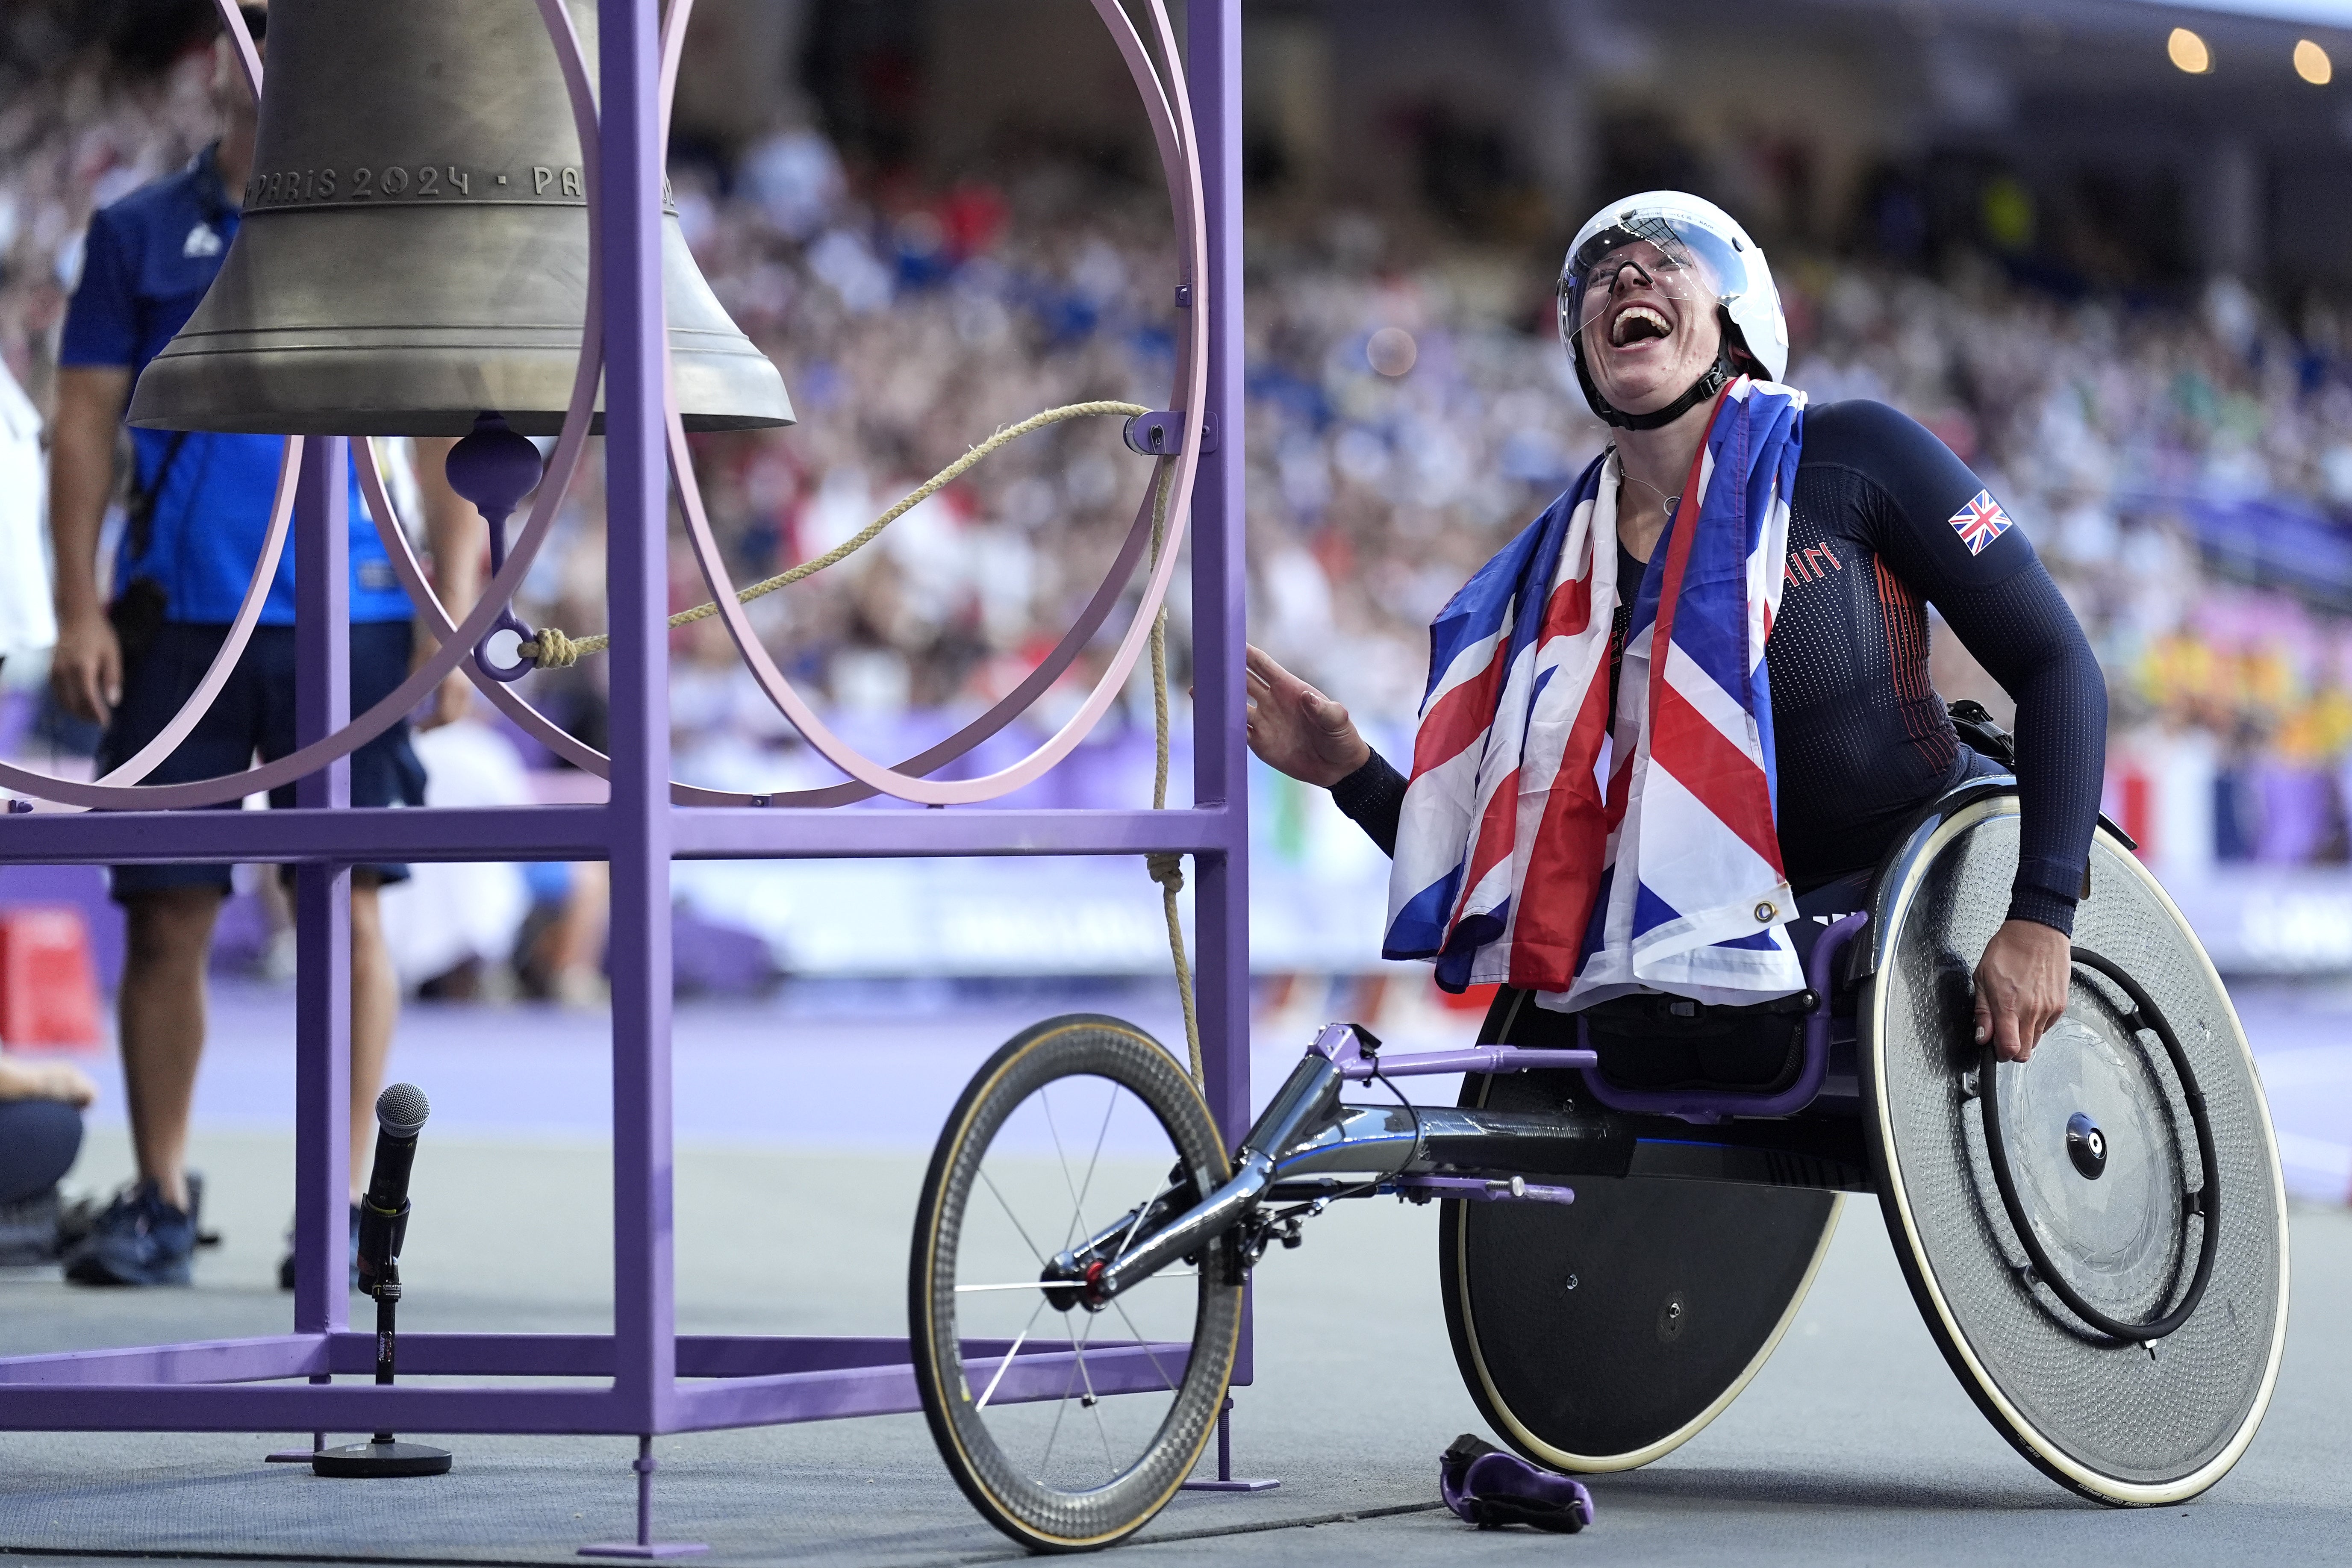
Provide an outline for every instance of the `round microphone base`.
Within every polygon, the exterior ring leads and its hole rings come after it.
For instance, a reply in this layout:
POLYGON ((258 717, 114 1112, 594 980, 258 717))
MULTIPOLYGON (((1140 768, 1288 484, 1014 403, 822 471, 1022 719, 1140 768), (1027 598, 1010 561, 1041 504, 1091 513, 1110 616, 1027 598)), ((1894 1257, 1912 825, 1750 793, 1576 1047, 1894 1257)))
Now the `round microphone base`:
POLYGON ((450 1451, 408 1443, 370 1441, 319 1450, 310 1457, 315 1476, 337 1479, 377 1479, 441 1475, 450 1471, 453 1460, 450 1451))

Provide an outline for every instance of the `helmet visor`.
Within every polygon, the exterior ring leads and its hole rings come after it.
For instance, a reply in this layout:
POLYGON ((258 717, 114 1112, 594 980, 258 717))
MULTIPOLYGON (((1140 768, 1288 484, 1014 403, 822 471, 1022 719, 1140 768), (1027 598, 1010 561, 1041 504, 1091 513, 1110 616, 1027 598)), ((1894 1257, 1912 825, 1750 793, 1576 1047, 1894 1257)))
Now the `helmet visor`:
POLYGON ((1698 226, 1648 215, 1601 229, 1570 257, 1558 287, 1559 331, 1564 343, 1573 350, 1577 334, 1599 327, 1613 343, 1638 335, 1664 336, 1746 289, 1748 270, 1742 257, 1723 238, 1698 226))

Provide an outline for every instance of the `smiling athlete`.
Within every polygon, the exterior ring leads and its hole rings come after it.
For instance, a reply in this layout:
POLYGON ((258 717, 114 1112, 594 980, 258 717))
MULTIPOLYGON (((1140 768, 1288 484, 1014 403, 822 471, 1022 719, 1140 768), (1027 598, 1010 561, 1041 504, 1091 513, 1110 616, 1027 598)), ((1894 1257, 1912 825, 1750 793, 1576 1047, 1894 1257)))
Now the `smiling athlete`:
MULTIPOLYGON (((1749 524, 1749 540, 1786 541, 1780 583, 1745 588, 1764 649, 1748 717, 1714 715, 1761 765, 1780 870, 1801 916, 1863 908, 1873 874, 1897 835, 1922 806, 1967 776, 2006 771, 1963 742, 1928 677, 1928 605, 2014 700, 2022 841, 2008 914, 1975 970, 1977 1037, 2022 1061, 2067 1003, 2070 933, 2094 832, 2104 766, 2106 696, 2102 674, 2075 618, 2029 542, 1980 479, 1932 434, 1899 412, 1865 400, 1803 409, 1801 395, 1772 384, 1786 369, 1788 329, 1764 255, 1738 224, 1710 202, 1663 191, 1615 202, 1587 222, 1570 248, 1559 283, 1559 331, 1591 407, 1618 436, 1574 489, 1471 583, 1440 617, 1440 633, 1514 551, 1533 561, 1547 537, 1577 547, 1568 507, 1579 496, 1614 533, 1589 543, 1580 584, 1565 558, 1545 592, 1565 585, 1614 597, 1606 692, 1621 773, 1636 748, 1646 764, 1666 731, 1616 724, 1630 702, 1647 726, 1646 691, 1619 690, 1622 668, 1647 669, 1655 616, 1676 602, 1651 563, 1678 523, 1695 533, 1749 524), (1745 454, 1759 408, 1780 411, 1765 437, 1793 448, 1793 483, 1776 483, 1760 458, 1748 497, 1685 494, 1745 454), (1614 544, 1613 575, 1597 558, 1614 544)), ((1249 744, 1272 767, 1321 787, 1393 857, 1409 782, 1363 741, 1343 708, 1252 647, 1247 676, 1249 744)), ((1787 1068, 1776 1042, 1744 1062, 1735 1048, 1645 1064, 1639 1052, 1603 1053, 1611 1076, 1665 1084, 1696 1077, 1738 1085, 1773 1082, 1787 1068)), ((1507 985, 1488 1033, 1521 1044, 1549 1043, 1580 1000, 1548 989, 1536 1008, 1507 985)), ((1760 930, 1723 948, 1763 946, 1777 924, 1800 943, 1818 927, 1758 902, 1760 930)), ((1624 791, 1612 781, 1608 854, 1623 855, 1624 791)), ((1517 921, 1547 889, 1514 886, 1496 921, 1517 921)), ((1496 694, 1541 720, 1544 681, 1496 694)), ((1603 987, 1602 1009, 1626 991, 1675 991, 1674 985, 1603 987)), ((1581 886, 1608 877, 1583 866, 1560 874, 1581 886)), ((1535 747, 1541 724, 1503 711, 1535 747)), ((1545 816, 1517 787, 1520 817, 1545 816)), ((1694 611, 1671 633, 1677 656, 1694 611)), ((1464 858, 1475 865, 1480 825, 1464 858)))

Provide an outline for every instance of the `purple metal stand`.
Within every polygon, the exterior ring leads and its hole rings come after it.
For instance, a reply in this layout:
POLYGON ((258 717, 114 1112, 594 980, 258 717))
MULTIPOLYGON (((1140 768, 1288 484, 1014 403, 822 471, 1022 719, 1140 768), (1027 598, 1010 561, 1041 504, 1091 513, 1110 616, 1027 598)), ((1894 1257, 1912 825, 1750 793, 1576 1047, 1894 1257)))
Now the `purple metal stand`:
POLYGON ((1222 1405, 1216 1425, 1217 1474, 1214 1479, 1195 1479, 1182 1482, 1181 1489, 1189 1491, 1252 1493, 1276 1489, 1282 1484, 1279 1479, 1235 1479, 1232 1472, 1231 1416, 1234 1405, 1229 1395, 1222 1405))
MULTIPOLYGON (((1195 489, 1192 590, 1195 681, 1194 797, 1197 808, 1225 815, 1227 853, 1197 856, 1196 958, 1206 1098, 1230 1148, 1238 1144, 1250 1127, 1246 752, 1242 724, 1247 587, 1245 461, 1238 434, 1233 441, 1205 445, 1195 489)), ((1211 307, 1206 415, 1211 431, 1241 432, 1244 365, 1242 260, 1242 22, 1239 0, 1187 5, 1189 91, 1199 142, 1206 212, 1206 295, 1211 307)), ((1235 1480, 1231 1473, 1231 1396, 1217 1418, 1218 1471, 1215 1481, 1187 1482, 1188 1490, 1270 1490, 1279 1480, 1235 1480)), ((1254 1284, 1246 1289, 1232 1384, 1254 1383, 1254 1284)))
POLYGON ((636 1537, 634 1542, 594 1543, 578 1548, 578 1555, 593 1557, 657 1559, 698 1554, 709 1551, 707 1544, 692 1542, 656 1542, 651 1540, 652 1479, 656 1468, 650 1436, 639 1436, 638 1456, 633 1466, 637 1477, 636 1505, 636 1537))
MULTIPOLYGON (((700 1549, 651 1539, 652 1436, 662 1434, 919 1410, 904 1338, 681 1336, 676 1331, 672 1243, 670 863, 674 858, 1186 854, 1196 858, 1197 976, 1208 1100, 1231 1140, 1249 1125, 1245 752, 1241 723, 1245 587, 1244 472, 1237 439, 1203 457, 1194 504, 1195 802, 1181 810, 846 812, 672 805, 667 782, 666 473, 656 8, 646 0, 600 0, 601 272, 604 317, 613 769, 608 805, 413 810, 352 808, 343 762, 300 780, 294 810, 0 814, 0 863, 263 863, 298 866, 297 1279, 292 1332, 258 1338, 0 1358, 0 1430, 309 1432, 314 1452, 335 1432, 608 1434, 637 1439, 638 1539, 590 1554, 664 1557, 700 1549), (612 868, 614 1315, 610 1334, 416 1333, 401 1337, 402 1369, 421 1379, 578 1379, 577 1384, 334 1382, 373 1370, 374 1337, 348 1327, 349 867, 371 861, 600 859, 612 868)), ((1188 80, 1206 176, 1208 271, 1191 306, 1213 312, 1205 415, 1220 431, 1241 431, 1240 0, 1193 0, 1188 80)), ((297 520, 300 738, 324 737, 348 719, 346 442, 315 438, 306 452, 297 520)), ((1230 1423, 1220 1417, 1220 1477, 1230 1484, 1230 1423)), ((1251 1380, 1250 1335, 1245 1319, 1234 1381, 1251 1380)), ((1113 1375, 1159 1386, 1142 1368, 1113 1375)))

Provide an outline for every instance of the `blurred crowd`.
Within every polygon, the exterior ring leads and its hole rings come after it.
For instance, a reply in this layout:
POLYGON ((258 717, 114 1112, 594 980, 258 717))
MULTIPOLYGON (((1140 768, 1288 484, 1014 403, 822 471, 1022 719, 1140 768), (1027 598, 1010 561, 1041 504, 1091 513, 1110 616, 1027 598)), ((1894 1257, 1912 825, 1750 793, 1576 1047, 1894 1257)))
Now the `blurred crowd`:
POLYGON ((184 163, 215 134, 209 56, 201 50, 183 54, 156 70, 128 70, 102 50, 69 52, 41 8, 30 6, 0 18, 0 364, 45 407, 56 335, 81 262, 82 238, 90 213, 184 163))
MULTIPOLYGON (((1811 255, 1776 255, 1796 347, 1790 378, 1820 400, 1879 397, 1921 418, 1978 469, 2051 562, 2107 664, 2122 759, 2187 746, 2210 759, 2213 854, 2223 858, 2343 860, 2352 695, 2352 325, 2319 306, 2288 321, 2227 280, 2190 305, 2058 299, 1968 267, 1932 279, 1811 255)), ((1045 163, 940 190, 852 180, 822 133, 801 128, 760 140, 730 164, 688 160, 672 170, 679 224, 721 301, 783 370, 801 423, 788 430, 697 437, 700 483, 739 582, 769 574, 832 547, 990 432, 1046 407, 1097 398, 1168 407, 1183 316, 1165 200, 1076 166, 1045 163)), ((1253 637, 1391 733, 1409 724, 1424 673, 1426 623, 1469 573, 1603 447, 1551 330, 1549 264, 1522 252, 1446 242, 1368 213, 1331 213, 1249 239, 1247 450, 1253 637)), ((1012 689, 1089 598, 1150 486, 1153 465, 1124 448, 1114 418, 1060 425, 1003 451, 824 578, 759 601, 752 616, 786 669, 848 723, 973 710, 1012 689)), ((190 155, 205 132, 202 58, 130 84, 68 69, 21 85, 0 106, 0 358, 38 401, 89 212, 190 155)), ((713 785, 826 779, 742 672, 716 619, 677 633, 673 702, 681 773, 713 785)), ((521 614, 577 635, 603 629, 601 506, 587 472, 527 588, 521 614)), ((535 680, 541 701, 585 741, 603 740, 594 660, 535 680)), ((1037 717, 1051 728, 1093 680, 1082 660, 1037 717)), ((683 553, 671 574, 679 607, 708 596, 683 553)), ((1180 691, 1188 660, 1181 594, 1171 642, 1180 691)), ((1136 683, 1125 721, 1149 725, 1148 691, 1136 683)))

